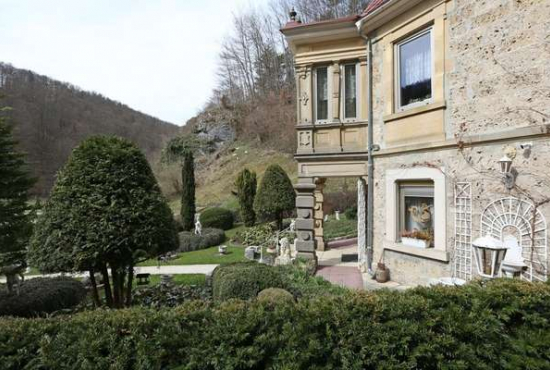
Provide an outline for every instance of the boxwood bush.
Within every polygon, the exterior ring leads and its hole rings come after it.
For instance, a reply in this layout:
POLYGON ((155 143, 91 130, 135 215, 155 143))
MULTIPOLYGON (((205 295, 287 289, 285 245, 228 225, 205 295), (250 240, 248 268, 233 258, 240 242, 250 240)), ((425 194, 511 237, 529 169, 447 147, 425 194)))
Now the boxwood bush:
POLYGON ((275 268, 255 262, 245 262, 219 266, 213 273, 212 278, 213 299, 220 301, 235 298, 247 300, 256 297, 260 291, 269 288, 285 288, 287 285, 281 273, 275 268))
POLYGON ((19 294, 14 293, 10 294, 6 291, 0 291, 0 316, 11 316, 30 317, 42 315, 65 309, 71 308, 79 304, 86 296, 86 290, 83 284, 79 281, 75 279, 67 277, 59 277, 55 278, 35 278, 23 282, 19 290, 19 294))
POLYGON ((547 369, 550 362, 550 285, 510 280, 498 280, 483 284, 474 282, 463 287, 418 288, 405 292, 382 291, 371 293, 364 292, 279 303, 231 300, 221 303, 190 302, 173 309, 151 309, 139 308, 111 311, 98 310, 74 315, 44 319, 0 319, 0 366, 3 370, 26 369, 174 369, 475 369, 547 369))
POLYGON ((279 288, 287 290, 296 298, 343 294, 349 291, 347 289, 334 285, 320 277, 311 276, 303 269, 292 266, 282 266, 274 267, 254 262, 237 262, 239 263, 228 264, 217 267, 212 276, 212 282, 213 296, 215 300, 220 301, 231 299, 251 299, 256 297, 262 290, 270 288, 279 288))
POLYGON ((210 228, 216 228, 224 230, 228 230, 233 228, 234 221, 234 217, 232 212, 224 208, 208 208, 200 214, 200 221, 203 227, 210 228))
POLYGON ((219 229, 210 228, 206 228, 202 230, 202 235, 197 235, 193 232, 183 232, 179 233, 179 237, 180 245, 178 249, 179 252, 186 252, 198 250, 203 249, 210 247, 219 245, 225 241, 225 234, 223 230, 219 229))

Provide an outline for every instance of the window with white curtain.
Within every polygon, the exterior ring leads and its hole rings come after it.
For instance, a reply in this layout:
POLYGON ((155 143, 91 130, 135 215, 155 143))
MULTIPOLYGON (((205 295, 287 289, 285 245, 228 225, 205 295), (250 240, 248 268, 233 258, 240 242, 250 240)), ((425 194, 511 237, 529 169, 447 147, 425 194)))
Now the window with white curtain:
POLYGON ((328 67, 317 67, 315 70, 315 120, 318 121, 324 121, 328 120, 328 92, 329 88, 328 83, 328 67))
POLYGON ((357 117, 357 64, 345 64, 343 70, 344 77, 343 80, 344 84, 343 89, 344 94, 343 98, 344 106, 344 119, 353 119, 357 117))
POLYGON ((419 33, 403 41, 396 45, 396 59, 397 63, 396 67, 397 83, 396 90, 397 108, 402 109, 420 105, 429 102, 432 97, 432 33, 431 28, 419 33))

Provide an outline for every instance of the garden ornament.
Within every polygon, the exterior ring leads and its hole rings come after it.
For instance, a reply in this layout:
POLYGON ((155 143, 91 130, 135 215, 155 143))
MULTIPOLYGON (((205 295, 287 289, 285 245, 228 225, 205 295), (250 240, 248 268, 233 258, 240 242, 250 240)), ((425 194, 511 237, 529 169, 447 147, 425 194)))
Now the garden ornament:
POLYGON ((195 224, 195 232, 194 230, 195 235, 197 235, 201 236, 202 234, 202 226, 199 219, 198 218, 195 224))

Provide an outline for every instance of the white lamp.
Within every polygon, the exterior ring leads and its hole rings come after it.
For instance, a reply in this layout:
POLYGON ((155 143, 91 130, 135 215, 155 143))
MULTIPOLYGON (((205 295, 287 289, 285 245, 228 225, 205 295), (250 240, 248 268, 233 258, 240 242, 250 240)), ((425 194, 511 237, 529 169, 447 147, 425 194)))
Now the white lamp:
POLYGON ((494 278, 498 277, 501 268, 502 262, 504 259, 508 248, 503 243, 503 242, 489 235, 476 239, 473 244, 478 273, 480 276, 488 278, 494 278))

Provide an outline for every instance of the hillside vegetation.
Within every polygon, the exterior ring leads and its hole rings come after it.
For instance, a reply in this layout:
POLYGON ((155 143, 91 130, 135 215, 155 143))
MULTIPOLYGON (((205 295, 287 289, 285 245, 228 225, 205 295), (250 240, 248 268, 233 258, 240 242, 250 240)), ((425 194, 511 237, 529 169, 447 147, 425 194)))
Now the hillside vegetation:
POLYGON ((179 127, 134 110, 127 106, 96 93, 84 91, 68 83, 58 81, 31 71, 19 69, 0 62, 0 97, 0 107, 11 107, 7 113, 11 122, 15 125, 15 135, 22 149, 27 152, 27 159, 33 173, 38 179, 33 193, 42 196, 47 195, 53 183, 56 172, 64 164, 73 148, 90 135, 111 134, 127 138, 139 146, 150 160, 157 157, 166 141, 179 131, 179 127))

